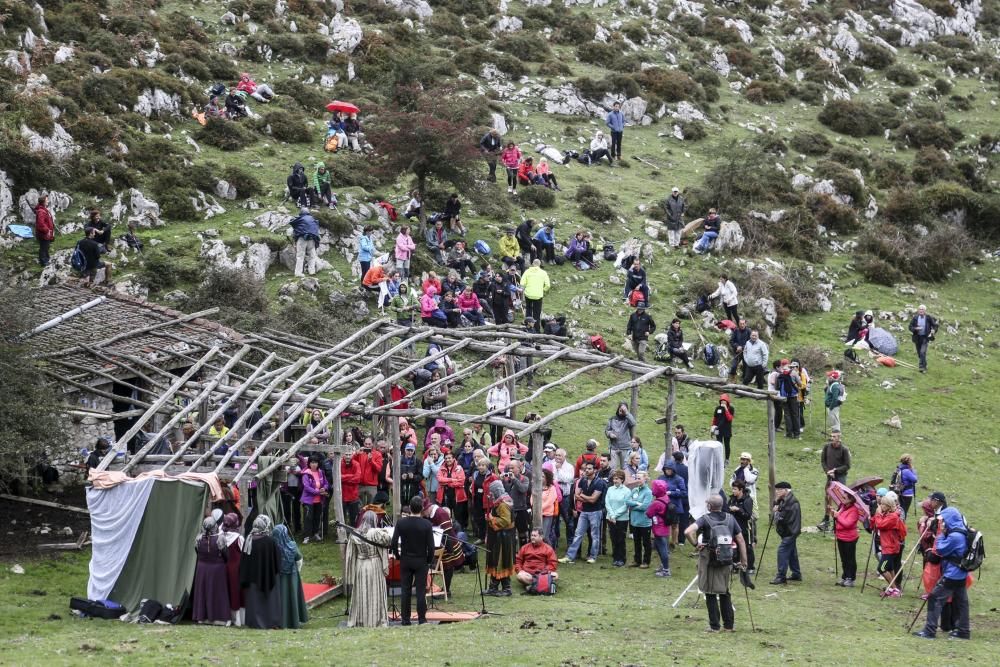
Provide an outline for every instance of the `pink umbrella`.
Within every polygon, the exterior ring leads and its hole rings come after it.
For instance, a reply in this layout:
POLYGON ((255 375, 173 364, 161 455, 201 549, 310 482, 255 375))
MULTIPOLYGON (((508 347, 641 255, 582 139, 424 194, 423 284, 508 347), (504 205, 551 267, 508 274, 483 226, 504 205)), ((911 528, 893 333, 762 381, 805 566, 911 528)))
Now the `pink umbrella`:
POLYGON ((827 493, 830 498, 840 505, 844 504, 848 498, 852 498, 858 508, 860 513, 860 517, 863 521, 869 519, 870 515, 869 509, 867 505, 855 491, 849 487, 837 481, 832 481, 827 488, 827 493))

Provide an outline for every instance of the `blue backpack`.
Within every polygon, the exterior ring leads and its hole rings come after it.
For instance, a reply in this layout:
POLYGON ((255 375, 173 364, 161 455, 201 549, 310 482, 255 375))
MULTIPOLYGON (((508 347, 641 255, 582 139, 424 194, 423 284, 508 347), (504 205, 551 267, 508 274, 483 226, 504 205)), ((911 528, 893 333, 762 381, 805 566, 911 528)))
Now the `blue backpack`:
POLYGON ((710 343, 705 346, 703 354, 705 363, 709 366, 715 366, 718 362, 718 355, 715 348, 713 344, 710 343))
POLYGON ((70 259, 71 266, 74 271, 81 273, 86 269, 86 259, 80 248, 80 242, 77 242, 70 259))
POLYGON ((474 248, 476 252, 482 255, 487 256, 491 255, 491 250, 489 246, 485 241, 481 240, 477 240, 474 244, 474 248))

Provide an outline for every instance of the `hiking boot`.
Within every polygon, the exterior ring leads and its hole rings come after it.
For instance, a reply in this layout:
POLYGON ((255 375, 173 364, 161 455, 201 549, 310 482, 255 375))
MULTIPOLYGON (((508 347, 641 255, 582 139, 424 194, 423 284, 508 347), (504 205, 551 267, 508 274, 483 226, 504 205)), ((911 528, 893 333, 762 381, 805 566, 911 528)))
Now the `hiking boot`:
POLYGON ((900 589, 896 588, 892 588, 887 591, 887 596, 894 598, 900 598, 902 594, 900 589))
POLYGON ((956 630, 953 630, 948 635, 948 640, 970 640, 971 636, 967 634, 963 634, 956 630))
POLYGON ((510 588, 508 587, 507 587, 502 589, 497 595, 499 597, 508 597, 512 596, 512 592, 510 588))
POLYGON ((776 578, 772 579, 769 583, 773 585, 785 585, 787 582, 785 578, 781 577, 774 577, 776 578))
POLYGON ((927 639, 935 639, 936 635, 925 630, 920 630, 922 631, 911 633, 916 637, 927 639))
POLYGON ((650 565, 648 563, 644 563, 639 566, 640 569, 649 569, 650 565))
POLYGON ((839 587, 843 587, 845 584, 843 583, 847 580, 844 579, 838 580, 840 581, 835 582, 835 585, 839 587))
POLYGON ((671 571, 668 569, 661 569, 656 571, 655 576, 668 578, 672 576, 671 571))
POLYGON ((567 557, 563 557, 558 559, 558 562, 562 564, 571 564, 575 562, 575 560, 572 560, 567 557))
POLYGON ((855 580, 853 579, 844 579, 842 584, 844 587, 848 587, 853 588, 855 585, 855 580))
POLYGON ((592 557, 588 558, 587 557, 586 561, 588 564, 592 564, 596 563, 596 559, 592 557))
POLYGON ((628 567, 633 568, 638 568, 642 564, 633 562, 628 565, 628 567))
POLYGON ((801 575, 801 574, 797 575, 792 575, 788 577, 788 581, 790 581, 801 582, 803 579, 801 575))

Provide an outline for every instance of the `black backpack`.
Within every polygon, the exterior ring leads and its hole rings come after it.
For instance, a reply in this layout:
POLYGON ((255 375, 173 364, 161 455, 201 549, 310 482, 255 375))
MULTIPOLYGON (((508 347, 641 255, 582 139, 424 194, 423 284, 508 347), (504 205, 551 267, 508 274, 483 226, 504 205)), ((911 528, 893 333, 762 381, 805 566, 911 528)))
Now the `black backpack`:
POLYGON ((735 563, 734 552, 736 547, 734 537, 727 521, 714 521, 709 514, 706 514, 706 536, 711 566, 731 566, 735 563))
POLYGON ((986 556, 983 535, 980 531, 971 527, 966 523, 964 531, 960 531, 965 535, 967 548, 965 554, 960 558, 953 558, 948 560, 966 572, 972 572, 978 570, 986 556))
POLYGON ((710 343, 705 346, 703 353, 705 363, 709 366, 715 366, 718 362, 718 354, 713 344, 710 343))

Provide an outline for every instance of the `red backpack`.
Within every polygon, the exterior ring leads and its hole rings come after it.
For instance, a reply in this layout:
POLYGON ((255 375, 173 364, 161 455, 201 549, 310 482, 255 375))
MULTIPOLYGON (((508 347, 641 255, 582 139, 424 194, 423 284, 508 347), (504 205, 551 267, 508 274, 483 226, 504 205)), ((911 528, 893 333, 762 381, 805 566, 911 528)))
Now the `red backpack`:
POLYGON ((590 336, 590 342, 592 347, 600 352, 607 353, 607 345, 602 335, 598 334, 590 336))
POLYGON ((630 307, 635 307, 639 302, 643 302, 646 300, 644 295, 641 289, 637 288, 630 293, 629 298, 629 303, 630 307))

